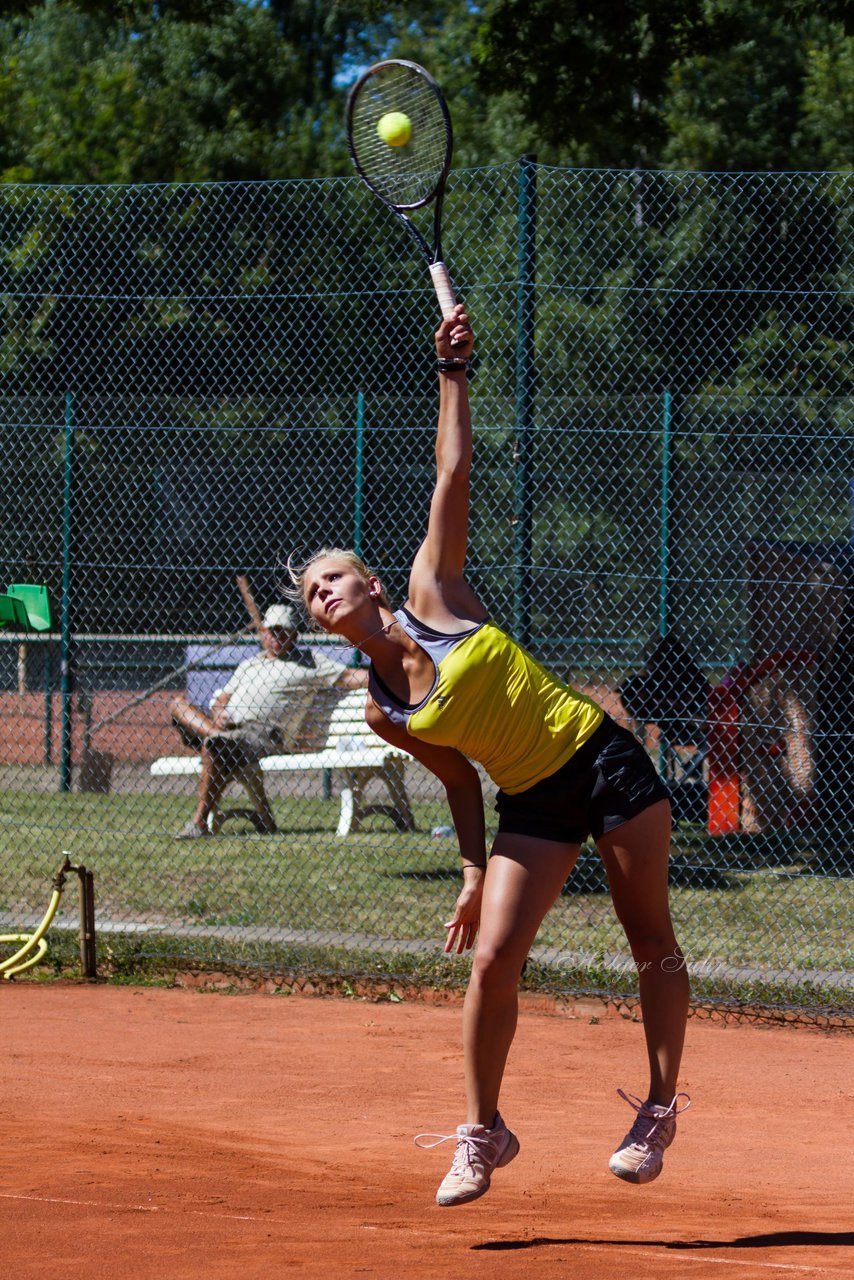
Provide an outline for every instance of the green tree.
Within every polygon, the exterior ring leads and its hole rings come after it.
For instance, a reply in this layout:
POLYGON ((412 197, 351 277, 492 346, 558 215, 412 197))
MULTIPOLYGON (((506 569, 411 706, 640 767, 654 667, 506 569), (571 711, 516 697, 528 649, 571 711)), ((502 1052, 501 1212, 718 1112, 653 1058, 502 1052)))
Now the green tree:
POLYGON ((661 156, 668 168, 709 170, 756 170, 815 169, 824 167, 816 153, 842 163, 843 152, 852 160, 852 41, 845 37, 841 26, 816 18, 797 28, 769 7, 758 6, 728 47, 677 59, 670 70, 662 112, 669 134, 661 156))
POLYGON ((615 0, 594 6, 575 0, 494 0, 485 6, 477 31, 474 59, 480 93, 517 92, 527 121, 536 122, 541 140, 574 163, 629 167, 654 163, 666 134, 659 110, 663 86, 673 60, 691 43, 702 20, 703 0, 615 0))
POLYGON ((285 15, 266 5, 213 1, 194 10, 193 5, 99 5, 64 2, 35 5, 0 24, 0 171, 6 181, 67 182, 125 182, 289 177, 348 171, 342 128, 343 92, 338 83, 344 63, 357 57, 372 29, 352 6, 293 5, 285 15))
POLYGON ((804 159, 813 168, 850 169, 854 160, 854 50, 854 37, 844 34, 840 27, 830 29, 831 38, 824 41, 815 40, 808 45, 803 94, 799 141, 804 159))
POLYGON ((429 6, 405 3, 397 12, 398 21, 383 44, 379 27, 374 32, 373 56, 409 58, 426 66, 441 85, 453 117, 455 145, 454 164, 457 169, 517 159, 538 143, 542 160, 556 159, 556 153, 545 146, 537 129, 524 116, 521 99, 512 85, 508 87, 493 86, 485 93, 479 82, 473 57, 479 21, 479 10, 464 0, 437 0, 429 6))
MULTIPOLYGON (((817 11, 795 0, 611 0, 593 7, 575 0, 488 0, 479 15, 473 58, 479 91, 490 97, 505 90, 517 95, 523 118, 547 147, 555 149, 561 162, 600 167, 799 168, 802 112, 815 122, 832 109, 832 87, 849 88, 845 25, 851 13, 843 0, 829 0, 817 11)), ((840 140, 831 151, 836 157, 844 136, 844 118, 833 130, 840 140)))

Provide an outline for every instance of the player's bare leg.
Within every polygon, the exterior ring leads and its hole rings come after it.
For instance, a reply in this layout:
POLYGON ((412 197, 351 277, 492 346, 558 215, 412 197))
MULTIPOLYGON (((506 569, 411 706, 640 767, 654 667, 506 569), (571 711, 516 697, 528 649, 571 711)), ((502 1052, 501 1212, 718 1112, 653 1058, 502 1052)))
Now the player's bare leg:
POLYGON ((496 840, 486 874, 477 947, 464 1006, 464 1042, 468 1122, 451 1135, 438 1136, 438 1140, 454 1139, 456 1143, 451 1169, 439 1187, 436 1199, 440 1205, 460 1205, 478 1198, 488 1190, 494 1170, 510 1162, 519 1151, 519 1140, 506 1126, 498 1110, 498 1098, 508 1053, 515 1033, 518 1007, 518 985, 523 965, 544 916, 560 892, 579 852, 577 846, 503 835, 496 840))
POLYGON ((613 1156, 610 1167, 617 1176, 633 1182, 651 1182, 661 1171, 663 1152, 675 1136, 676 1116, 683 1108, 675 1091, 684 1043, 689 1001, 689 982, 686 967, 673 930, 668 901, 668 869, 671 823, 669 802, 662 800, 600 839, 597 843, 607 870, 614 907, 626 934, 638 972, 638 981, 649 1066, 649 1089, 645 1099, 621 1095, 636 1109, 636 1121, 613 1156))
POLYGON ((518 985, 522 968, 545 915, 559 895, 578 856, 579 846, 506 834, 496 837, 485 880, 477 945, 464 1006, 463 1026, 469 1123, 491 1124, 498 1106, 498 1098, 507 1056, 515 1033, 518 1008, 518 985))

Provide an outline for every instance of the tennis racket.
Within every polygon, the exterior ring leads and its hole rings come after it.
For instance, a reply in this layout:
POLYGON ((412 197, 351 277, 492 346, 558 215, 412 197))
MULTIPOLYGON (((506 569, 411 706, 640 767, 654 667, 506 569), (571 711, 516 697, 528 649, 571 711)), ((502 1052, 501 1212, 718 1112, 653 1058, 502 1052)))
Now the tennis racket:
POLYGON ((411 232, 427 259, 443 318, 450 319, 457 303, 442 253, 442 208, 453 148, 452 121, 442 93, 434 78, 419 64, 404 60, 387 60, 375 64, 359 77, 349 95, 346 117, 348 145, 357 171, 373 194, 398 215, 411 232), (410 212, 433 204, 433 249, 410 217, 410 212), (383 139, 395 124, 397 129, 390 142, 383 139))

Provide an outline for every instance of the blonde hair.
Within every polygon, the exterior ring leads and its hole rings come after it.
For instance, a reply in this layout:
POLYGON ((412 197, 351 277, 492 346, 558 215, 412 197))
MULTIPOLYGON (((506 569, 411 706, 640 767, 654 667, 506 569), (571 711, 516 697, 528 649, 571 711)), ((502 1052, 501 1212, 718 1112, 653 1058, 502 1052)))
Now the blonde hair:
MULTIPOLYGON (((323 547, 312 553, 307 559, 301 561, 295 560, 295 552, 289 555, 286 564, 286 569, 292 585, 283 587, 283 594, 290 599, 305 606, 305 579, 308 572, 314 564, 323 559, 333 559, 341 561, 365 580, 372 576, 379 577, 354 550, 335 547, 323 547)), ((376 599, 379 605, 390 611, 394 611, 382 586, 376 599)))

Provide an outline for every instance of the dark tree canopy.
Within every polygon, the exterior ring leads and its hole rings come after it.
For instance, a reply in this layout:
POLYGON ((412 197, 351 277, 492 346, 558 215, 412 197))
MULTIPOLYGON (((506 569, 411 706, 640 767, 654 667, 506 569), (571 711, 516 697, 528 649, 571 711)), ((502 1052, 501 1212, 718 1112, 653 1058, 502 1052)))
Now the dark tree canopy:
POLYGON ((11 0, 0 16, 0 182, 97 183, 324 176, 351 172, 341 126, 346 91, 362 67, 384 56, 404 56, 424 62, 444 84, 455 118, 457 167, 471 167, 535 154, 545 163, 600 168, 754 169, 839 168, 851 165, 854 40, 846 28, 847 7, 838 0, 808 6, 793 0, 614 0, 594 6, 573 0, 488 0, 475 8, 466 0, 436 0, 429 6, 405 3, 391 11, 374 0, 115 0, 11 0))

